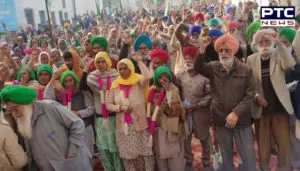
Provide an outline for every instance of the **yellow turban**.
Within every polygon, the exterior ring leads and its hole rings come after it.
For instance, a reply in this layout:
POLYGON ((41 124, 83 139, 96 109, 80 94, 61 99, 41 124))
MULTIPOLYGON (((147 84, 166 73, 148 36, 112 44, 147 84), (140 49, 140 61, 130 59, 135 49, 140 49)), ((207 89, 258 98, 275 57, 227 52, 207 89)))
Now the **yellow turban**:
POLYGON ((111 68, 112 64, 111 60, 107 53, 105 52, 99 52, 98 54, 97 52, 94 62, 95 67, 97 68, 97 67, 96 63, 99 58, 103 58, 106 62, 108 67, 107 69, 111 68))
POLYGON ((214 45, 216 51, 218 52, 221 46, 224 45, 225 45, 232 50, 234 54, 236 54, 239 48, 239 43, 237 39, 233 36, 229 34, 225 34, 227 35, 223 35, 218 38, 215 43, 215 47, 214 45))

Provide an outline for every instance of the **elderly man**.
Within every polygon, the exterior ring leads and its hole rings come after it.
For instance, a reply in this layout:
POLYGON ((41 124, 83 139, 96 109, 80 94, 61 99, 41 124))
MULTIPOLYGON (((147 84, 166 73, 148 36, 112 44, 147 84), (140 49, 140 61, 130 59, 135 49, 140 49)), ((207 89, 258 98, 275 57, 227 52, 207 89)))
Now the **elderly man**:
POLYGON ((149 62, 149 58, 148 51, 152 49, 152 44, 151 40, 147 35, 143 34, 139 36, 138 36, 134 43, 134 51, 138 54, 135 54, 139 57, 138 58, 142 60, 142 62, 148 66, 149 62))
POLYGON ((257 46, 258 52, 248 57, 247 62, 252 69, 253 73, 256 90, 256 96, 255 94, 256 103, 254 103, 251 110, 253 118, 260 119, 255 122, 256 133, 257 137, 260 156, 260 168, 263 170, 270 170, 269 165, 272 134, 278 149, 278 167, 284 170, 289 169, 291 162, 290 137, 289 136, 289 115, 294 113, 293 107, 291 101, 289 92, 286 85, 285 76, 285 71, 292 69, 295 65, 295 61, 288 50, 276 37, 276 32, 270 29, 263 29, 254 34, 252 45, 257 46))
POLYGON ((54 101, 34 101, 37 92, 34 89, 19 85, 11 85, 13 86, 8 86, 1 91, 1 99, 9 110, 16 121, 18 130, 25 139, 26 149, 29 155, 34 160, 29 165, 29 170, 34 170, 34 166, 33 163, 35 163, 38 170, 51 171, 62 171, 66 170, 79 171, 87 171, 92 170, 90 160, 91 155, 85 145, 84 140, 84 124, 81 119, 66 108, 54 101))
POLYGON ((190 131, 188 138, 185 142, 185 152, 186 166, 186 170, 191 170, 193 159, 193 155, 191 147, 192 133, 194 133, 195 137, 200 140, 202 148, 202 160, 203 168, 209 167, 210 155, 210 142, 209 129, 211 120, 211 116, 209 110, 209 106, 211 101, 210 90, 210 85, 209 80, 205 77, 196 72, 194 68, 194 64, 198 49, 197 47, 185 47, 183 50, 183 54, 186 66, 184 71, 177 74, 177 79, 179 83, 179 87, 181 88, 185 106, 188 113, 188 120, 190 131))
POLYGON ((204 39, 200 48, 200 54, 195 63, 195 70, 210 80, 212 102, 211 107, 211 111, 213 118, 213 123, 216 128, 216 136, 218 140, 223 160, 223 165, 221 169, 225 171, 230 171, 234 170, 233 161, 233 140, 235 141, 241 158, 243 162, 243 171, 252 171, 256 170, 256 162, 253 144, 250 107, 253 101, 254 93, 254 86, 252 81, 253 75, 250 67, 236 59, 233 55, 239 50, 239 42, 232 35, 226 34, 217 39, 214 46, 219 56, 219 61, 209 63, 205 63, 205 55, 204 53, 206 48, 210 43, 209 39, 204 39))

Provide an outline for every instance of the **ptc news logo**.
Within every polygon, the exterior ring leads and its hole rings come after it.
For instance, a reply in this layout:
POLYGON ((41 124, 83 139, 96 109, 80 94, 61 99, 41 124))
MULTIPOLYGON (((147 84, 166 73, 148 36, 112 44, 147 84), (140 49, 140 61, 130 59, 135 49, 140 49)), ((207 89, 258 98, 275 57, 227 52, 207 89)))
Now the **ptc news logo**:
POLYGON ((293 6, 278 6, 274 7, 266 6, 261 6, 261 22, 260 20, 261 26, 277 26, 275 27, 282 26, 295 26, 295 7, 293 6))

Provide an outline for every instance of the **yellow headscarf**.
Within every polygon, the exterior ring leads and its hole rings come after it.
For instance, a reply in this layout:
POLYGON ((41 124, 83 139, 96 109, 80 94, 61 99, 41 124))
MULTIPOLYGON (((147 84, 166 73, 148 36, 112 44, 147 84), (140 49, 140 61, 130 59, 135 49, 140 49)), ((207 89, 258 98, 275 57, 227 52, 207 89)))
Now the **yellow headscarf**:
POLYGON ((99 58, 103 58, 106 62, 108 67, 107 70, 110 68, 111 68, 112 64, 111 60, 107 53, 105 52, 100 52, 96 54, 94 62, 95 67, 97 68, 97 67, 96 63, 99 58))
POLYGON ((127 65, 131 72, 131 74, 128 79, 123 79, 120 75, 115 79, 117 80, 114 80, 111 86, 111 89, 117 88, 120 84, 123 85, 133 85, 139 82, 142 77, 142 75, 135 73, 135 68, 131 60, 127 58, 125 58, 118 62, 117 67, 118 71, 119 69, 119 67, 121 63, 127 65))

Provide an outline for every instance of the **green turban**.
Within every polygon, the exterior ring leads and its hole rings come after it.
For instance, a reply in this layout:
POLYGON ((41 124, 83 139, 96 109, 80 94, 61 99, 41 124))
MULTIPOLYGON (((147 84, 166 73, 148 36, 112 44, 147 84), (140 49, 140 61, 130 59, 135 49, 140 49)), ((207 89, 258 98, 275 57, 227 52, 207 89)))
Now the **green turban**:
POLYGON ((29 82, 30 81, 35 80, 35 73, 34 72, 30 67, 26 66, 23 66, 19 68, 17 72, 17 80, 20 81, 21 77, 21 75, 22 71, 27 70, 29 72, 30 76, 29 82))
POLYGON ((106 50, 107 50, 108 44, 107 40, 105 39, 107 38, 95 36, 93 37, 92 37, 91 41, 91 45, 93 48, 94 44, 97 44, 102 48, 106 50))
POLYGON ((39 76, 42 71, 47 71, 51 77, 53 73, 53 71, 52 67, 46 64, 42 64, 44 65, 40 65, 37 69, 37 75, 39 76))
POLYGON ((60 77, 60 82, 63 87, 65 87, 64 82, 65 77, 69 75, 73 77, 72 78, 74 79, 74 86, 77 86, 78 82, 78 79, 76 75, 73 71, 69 70, 68 70, 64 72, 63 72, 60 77))
POLYGON ((131 32, 130 35, 132 38, 136 38, 137 36, 138 35, 134 32, 131 32))
POLYGON ((295 18, 296 21, 299 25, 300 23, 300 15, 297 15, 295 18))
POLYGON ((253 22, 247 27, 246 32, 247 38, 248 40, 252 40, 253 35, 259 30, 261 26, 260 27, 260 23, 259 21, 255 21, 253 22))
POLYGON ((76 47, 81 46, 79 40, 75 40, 74 43, 75 48, 76 47))
POLYGON ((11 85, 9 86, 8 86, 3 89, 2 90, 0 94, 3 102, 11 102, 20 105, 27 105, 33 102, 34 99, 36 98, 37 94, 35 89, 20 85, 11 85))
POLYGON ((214 18, 213 18, 209 20, 207 24, 209 26, 213 25, 216 26, 220 25, 220 23, 218 19, 214 18))
POLYGON ((157 68, 156 68, 154 72, 154 85, 159 88, 162 86, 160 85, 158 80, 160 76, 164 73, 167 74, 169 81, 172 81, 172 77, 171 72, 169 68, 170 67, 165 66, 161 66, 157 68))
POLYGON ((281 29, 279 33, 279 37, 284 37, 282 38, 286 39, 291 45, 296 35, 296 30, 291 28, 284 28, 282 29, 281 29))

